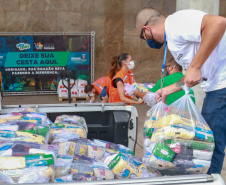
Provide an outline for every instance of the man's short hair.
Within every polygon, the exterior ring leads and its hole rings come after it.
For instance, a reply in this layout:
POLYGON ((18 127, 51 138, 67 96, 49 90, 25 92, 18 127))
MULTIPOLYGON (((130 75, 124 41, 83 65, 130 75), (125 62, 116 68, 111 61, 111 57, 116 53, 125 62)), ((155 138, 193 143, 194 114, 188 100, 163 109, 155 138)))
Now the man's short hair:
POLYGON ((140 32, 141 28, 144 26, 147 21, 148 21, 148 24, 146 25, 153 25, 157 24, 160 19, 161 21, 161 19, 163 16, 159 11, 153 8, 142 8, 144 9, 140 10, 136 16, 136 28, 137 32, 140 32))
POLYGON ((168 62, 169 64, 174 66, 178 71, 182 72, 182 66, 177 63, 174 58, 171 58, 168 62))
POLYGON ((93 85, 89 84, 87 85, 86 85, 84 90, 86 94, 89 92, 91 92, 94 87, 93 85))

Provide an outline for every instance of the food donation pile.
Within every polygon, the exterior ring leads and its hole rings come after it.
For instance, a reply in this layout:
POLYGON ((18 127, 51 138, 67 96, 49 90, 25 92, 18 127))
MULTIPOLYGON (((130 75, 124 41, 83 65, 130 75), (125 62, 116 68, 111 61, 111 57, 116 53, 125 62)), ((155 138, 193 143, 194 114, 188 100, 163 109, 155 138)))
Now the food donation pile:
POLYGON ((0 116, 0 182, 5 184, 24 183, 37 183, 60 182, 82 181, 105 180, 128 178, 135 178, 154 177, 161 176, 159 171, 142 163, 142 159, 135 157, 133 152, 128 148, 122 145, 96 139, 91 140, 87 139, 88 129, 84 118, 74 115, 63 115, 56 117, 54 123, 50 121, 45 113, 40 113, 31 108, 16 108, 9 114, 0 116))

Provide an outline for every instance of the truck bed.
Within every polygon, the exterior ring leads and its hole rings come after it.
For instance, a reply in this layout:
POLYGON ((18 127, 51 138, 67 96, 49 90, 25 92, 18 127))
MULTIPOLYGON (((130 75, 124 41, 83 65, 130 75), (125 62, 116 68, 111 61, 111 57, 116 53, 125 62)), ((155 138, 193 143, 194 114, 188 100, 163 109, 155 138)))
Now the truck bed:
MULTIPOLYGON (((92 139, 93 138, 101 139, 113 142, 118 144, 122 144, 129 147, 133 151, 135 150, 135 146, 137 138, 137 132, 138 114, 136 108, 132 106, 127 106, 122 103, 108 104, 103 104, 97 103, 93 104, 85 103, 79 103, 75 104, 39 104, 35 105, 30 104, 24 105, 10 105, 2 106, 2 111, 1 109, 0 114, 5 114, 9 113, 13 108, 24 107, 30 107, 37 108, 38 111, 47 113, 47 116, 53 121, 55 120, 56 116, 64 114, 75 115, 83 116, 86 120, 88 128, 88 138, 92 139)), ((66 184, 77 185, 103 185, 107 184, 122 185, 132 184, 153 185, 183 185, 187 184, 198 185, 224 185, 224 182, 221 176, 217 174, 209 175, 204 174, 200 175, 188 175, 166 176, 153 178, 127 179, 123 179, 99 181, 85 182, 69 182, 66 184)), ((53 183, 55 184, 63 184, 61 183, 53 183)), ((48 183, 48 185, 52 184, 52 183, 48 183)))

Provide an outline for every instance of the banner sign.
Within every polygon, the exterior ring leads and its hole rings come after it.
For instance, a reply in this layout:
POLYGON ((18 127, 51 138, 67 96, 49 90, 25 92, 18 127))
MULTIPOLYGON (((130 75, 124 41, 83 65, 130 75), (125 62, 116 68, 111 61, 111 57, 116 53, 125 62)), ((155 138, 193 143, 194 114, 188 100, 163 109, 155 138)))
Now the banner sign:
POLYGON ((1 71, 0 76, 1 84, 3 92, 14 92, 37 91, 56 91, 58 83, 62 76, 63 72, 68 71, 77 79, 79 78, 85 80, 90 84, 91 76, 91 64, 90 60, 91 56, 91 46, 90 41, 91 36, 87 35, 36 35, 32 36, 0 36, 0 67, 1 71))

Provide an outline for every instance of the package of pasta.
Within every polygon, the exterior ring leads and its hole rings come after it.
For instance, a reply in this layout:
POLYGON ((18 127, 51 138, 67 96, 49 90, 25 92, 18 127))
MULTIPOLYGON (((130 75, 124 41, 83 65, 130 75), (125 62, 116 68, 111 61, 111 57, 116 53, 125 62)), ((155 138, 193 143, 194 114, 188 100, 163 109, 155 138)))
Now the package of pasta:
POLYGON ((105 159, 104 163, 111 169, 114 174, 116 178, 121 179, 135 178, 138 177, 139 171, 138 167, 129 161, 127 157, 120 153, 109 156, 105 159))

